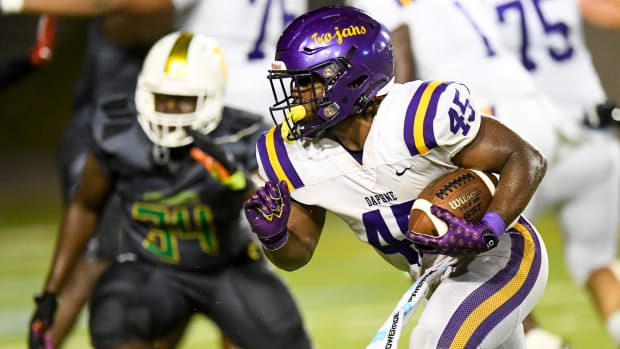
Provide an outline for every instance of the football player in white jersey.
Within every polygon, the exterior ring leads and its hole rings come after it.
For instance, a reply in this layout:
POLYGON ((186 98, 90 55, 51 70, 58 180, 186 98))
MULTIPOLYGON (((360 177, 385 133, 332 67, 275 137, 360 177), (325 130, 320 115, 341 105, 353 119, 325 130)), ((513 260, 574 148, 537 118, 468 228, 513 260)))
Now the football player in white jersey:
MULTIPOLYGON (((589 140, 591 131, 584 127, 579 116, 572 120, 562 116, 568 112, 567 108, 560 111, 542 96, 539 87, 504 42, 495 16, 504 12, 490 8, 476 0, 438 1, 419 0, 413 3, 390 1, 381 2, 356 0, 354 4, 370 10, 381 18, 391 18, 393 29, 404 23, 411 29, 411 43, 395 44, 398 51, 412 45, 419 78, 426 79, 431 77, 448 78, 466 83, 478 100, 483 100, 496 116, 538 147, 549 159, 548 174, 526 211, 528 217, 535 218, 544 208, 565 200, 567 204, 554 206, 562 220, 568 249, 572 254, 569 258, 569 267, 578 282, 582 284, 593 271, 613 260, 617 217, 618 197, 612 194, 605 200, 596 199, 604 188, 618 188, 613 182, 618 173, 613 154, 617 152, 615 141, 611 142, 610 148, 598 151, 598 155, 588 155, 590 150, 605 147, 605 143, 589 140), (603 212, 606 216, 573 214, 587 205, 594 211, 603 212), (587 237, 596 236, 600 244, 581 241, 587 237), (579 256, 596 255, 600 257, 577 262, 579 256), (583 188, 587 188, 589 200, 583 201, 583 188), (437 17, 449 25, 436 26, 437 17), (607 171, 598 167, 609 163, 611 170, 607 171), (564 178, 565 186, 559 187, 560 180, 556 178, 564 178), (592 180, 601 183, 592 187, 592 180), (575 153, 589 158, 580 159, 575 153), (574 178, 568 184, 566 178, 574 178), (578 220, 579 224, 571 223, 578 220)), ((561 340, 538 328, 527 332, 528 347, 544 348, 559 347, 561 340)), ((590 288, 595 298, 620 299, 620 289, 611 289, 604 294, 600 291, 608 285, 617 284, 617 278, 605 273, 607 280, 595 281, 590 288)), ((512 15, 518 12, 503 9, 512 15)), ((581 59, 581 65, 589 60, 581 59)), ((535 325, 530 320, 527 325, 535 325)))
POLYGON ((579 125, 582 136, 580 140, 564 147, 558 157, 558 164, 550 168, 539 189, 537 206, 528 208, 532 213, 539 213, 542 206, 555 205, 564 236, 566 262, 575 280, 589 291, 612 339, 620 347, 620 275, 618 271, 617 249, 620 208, 620 145, 613 132, 604 126, 612 122, 613 104, 607 103, 606 95, 593 65, 589 51, 585 43, 578 0, 521 1, 483 0, 495 14, 505 41, 513 53, 530 73, 539 88, 552 98, 561 111, 564 122, 579 125))
MULTIPOLYGON (((418 0, 414 2, 395 1, 353 0, 350 4, 369 11, 373 15, 384 22, 397 37, 394 42, 396 62, 397 81, 409 81, 414 75, 398 77, 399 73, 415 71, 416 77, 422 79, 447 79, 465 83, 484 111, 495 116, 537 147, 547 158, 551 169, 555 164, 555 154, 561 142, 575 137, 578 132, 575 125, 563 123, 558 110, 549 99, 538 90, 532 78, 503 43, 494 18, 485 6, 476 0, 418 0), (408 32, 402 33, 402 27, 408 28, 408 32), (442 25, 437 24, 440 17, 442 25)), ((537 327, 532 317, 525 322, 526 340, 529 348, 562 348, 567 346, 561 338, 537 327)))
POLYGON ((389 30, 364 12, 352 7, 324 7, 299 17, 287 27, 278 41, 275 59, 268 77, 276 100, 271 110, 276 126, 262 135, 257 144, 259 171, 266 181, 244 205, 246 216, 270 260, 284 270, 296 270, 310 261, 320 239, 327 210, 343 219, 360 240, 367 243, 393 266, 417 277, 426 270, 445 263, 454 264, 459 271, 451 274, 435 287, 410 337, 410 348, 466 347, 525 348, 521 322, 540 297, 546 283, 548 263, 545 247, 535 228, 520 215, 546 171, 546 161, 539 151, 495 119, 481 115, 464 85, 445 81, 415 81, 404 84, 393 84, 393 55, 389 30), (417 195, 432 179, 459 167, 472 168, 499 174, 499 184, 484 218, 477 222, 466 222, 434 206, 431 210, 448 224, 448 231, 437 239, 408 230, 408 216, 417 195))

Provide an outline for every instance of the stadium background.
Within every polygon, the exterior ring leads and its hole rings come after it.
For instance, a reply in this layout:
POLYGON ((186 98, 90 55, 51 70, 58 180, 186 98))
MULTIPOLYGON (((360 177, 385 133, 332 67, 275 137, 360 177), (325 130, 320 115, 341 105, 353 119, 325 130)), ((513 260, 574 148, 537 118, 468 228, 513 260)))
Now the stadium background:
MULTIPOLYGON (((27 325, 32 307, 32 295, 40 290, 51 256, 59 217, 61 213, 59 186, 55 164, 57 147, 63 127, 68 120, 74 84, 79 76, 84 48, 86 23, 84 19, 60 19, 54 59, 47 65, 0 91, 0 252, 0 349, 24 348, 27 325)), ((302 308, 309 328, 320 348, 362 348, 370 340, 407 286, 407 278, 393 270, 369 249, 358 242, 342 223, 330 216, 329 226, 314 261, 296 273, 280 273, 290 285, 302 308)), ((561 242, 554 217, 547 213, 537 224, 545 236, 551 259, 551 280, 536 311, 544 326, 569 338, 577 349, 612 349, 611 342, 606 339, 602 328, 589 306, 589 298, 567 277, 562 258, 561 242)), ((593 52, 594 63, 610 96, 620 102, 620 34, 586 26, 586 39, 593 52)), ((27 49, 34 31, 35 18, 27 16, 0 17, 0 61, 27 49)), ((190 329, 183 348, 212 347, 216 337, 209 322, 198 318, 190 329)), ((86 318, 83 314, 73 337, 65 348, 87 348, 86 318)), ((406 347, 405 337, 401 342, 401 347, 406 347)), ((315 1, 315 6, 326 1, 315 1)))

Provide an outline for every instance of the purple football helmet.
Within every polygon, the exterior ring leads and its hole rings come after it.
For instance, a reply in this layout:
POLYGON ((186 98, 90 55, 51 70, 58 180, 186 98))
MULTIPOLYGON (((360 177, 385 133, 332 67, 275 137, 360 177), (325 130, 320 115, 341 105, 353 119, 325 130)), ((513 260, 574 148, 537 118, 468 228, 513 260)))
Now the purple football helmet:
POLYGON ((372 18, 365 12, 357 8, 345 6, 327 6, 309 12, 297 18, 287 26, 278 40, 274 62, 268 76, 276 102, 270 109, 271 115, 277 125, 281 115, 289 130, 288 140, 320 137, 326 130, 353 114, 360 112, 381 90, 394 80, 394 62, 390 32, 385 26, 372 18), (314 103, 315 115, 309 119, 294 120, 290 115, 290 107, 314 103), (323 85, 323 92, 319 95, 313 86, 317 81, 323 85), (307 90, 305 96, 311 95, 310 98, 301 99, 301 90, 307 90))

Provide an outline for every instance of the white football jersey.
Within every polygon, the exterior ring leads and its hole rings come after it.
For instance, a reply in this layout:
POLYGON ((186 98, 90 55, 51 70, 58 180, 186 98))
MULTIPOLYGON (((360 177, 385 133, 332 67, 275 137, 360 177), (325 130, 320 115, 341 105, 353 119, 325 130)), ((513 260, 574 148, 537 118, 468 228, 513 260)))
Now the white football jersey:
POLYGON ((352 4, 366 10, 392 30, 402 24, 409 25, 412 47, 415 58, 418 79, 441 79, 461 82, 467 85, 481 108, 492 106, 498 99, 510 96, 523 96, 537 93, 534 82, 504 44, 494 18, 487 8, 477 0, 426 0, 404 1, 352 0, 352 4))
POLYGON ((299 140, 291 144, 284 141, 280 135, 280 125, 265 133, 257 142, 257 152, 260 174, 265 180, 284 180, 288 183, 293 199, 304 204, 320 206, 342 218, 356 234, 359 239, 370 244, 387 260, 397 267, 405 271, 418 262, 418 255, 404 235, 408 227, 408 217, 414 200, 423 188, 435 178, 456 168, 450 159, 472 141, 479 131, 481 116, 472 102, 468 89, 462 84, 438 81, 416 81, 405 84, 396 84, 381 103, 365 142, 361 164, 338 143, 329 139, 322 139, 314 142, 299 140))
POLYGON ((201 33, 214 37, 222 46, 228 69, 228 82, 225 99, 226 105, 260 114, 270 121, 269 107, 275 101, 267 78, 268 70, 274 58, 277 40, 286 25, 307 10, 307 0, 283 0, 279 1, 263 0, 226 1, 222 0, 173 0, 177 14, 176 25, 177 29, 201 33))
POLYGON ((533 76, 541 91, 551 97, 561 109, 564 114, 581 122, 585 112, 594 105, 605 100, 605 93, 584 40, 583 27, 577 0, 547 0, 543 1, 523 0, 516 1, 508 0, 483 0, 496 15, 496 20, 500 25, 503 36, 513 53, 533 76))

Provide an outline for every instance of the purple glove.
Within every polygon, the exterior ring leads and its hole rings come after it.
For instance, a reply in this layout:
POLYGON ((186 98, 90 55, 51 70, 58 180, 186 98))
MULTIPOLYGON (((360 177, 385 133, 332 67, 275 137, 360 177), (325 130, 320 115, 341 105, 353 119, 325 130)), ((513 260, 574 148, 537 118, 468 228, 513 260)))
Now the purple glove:
POLYGON ((245 215, 253 231, 262 243, 265 249, 270 250, 275 250, 283 246, 288 239, 287 223, 290 212, 290 193, 286 181, 281 181, 277 184, 273 181, 268 181, 261 187, 248 199, 243 204, 245 215))
POLYGON ((448 229, 444 235, 436 237, 409 231, 406 234, 420 252, 432 254, 440 254, 454 257, 458 257, 470 254, 475 254, 487 251, 497 246, 499 236, 505 231, 505 224, 502 218, 496 212, 487 212, 480 221, 474 223, 458 217, 452 213, 434 204, 431 208, 431 213, 438 217, 447 223, 448 229))

